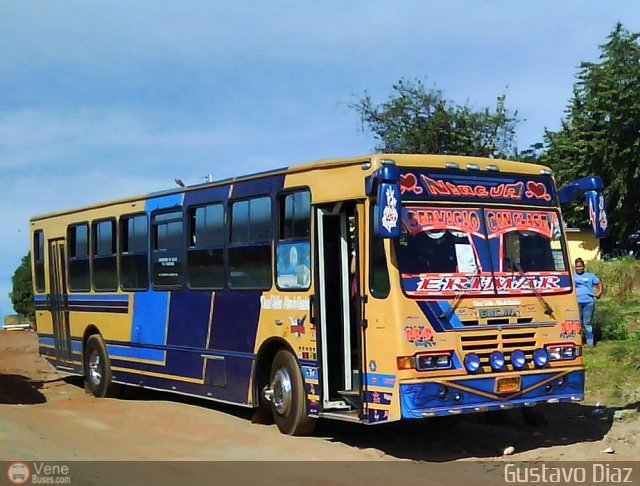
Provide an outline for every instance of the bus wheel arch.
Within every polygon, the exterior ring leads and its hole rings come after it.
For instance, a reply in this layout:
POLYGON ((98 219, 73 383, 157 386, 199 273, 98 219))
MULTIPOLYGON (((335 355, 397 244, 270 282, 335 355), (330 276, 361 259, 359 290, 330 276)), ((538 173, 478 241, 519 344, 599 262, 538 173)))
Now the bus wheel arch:
POLYGON ((112 380, 111 366, 106 345, 101 335, 96 327, 92 325, 87 327, 84 334, 83 341, 83 366, 85 385, 85 389, 96 397, 100 398, 105 397, 112 397, 116 395, 118 389, 112 380))

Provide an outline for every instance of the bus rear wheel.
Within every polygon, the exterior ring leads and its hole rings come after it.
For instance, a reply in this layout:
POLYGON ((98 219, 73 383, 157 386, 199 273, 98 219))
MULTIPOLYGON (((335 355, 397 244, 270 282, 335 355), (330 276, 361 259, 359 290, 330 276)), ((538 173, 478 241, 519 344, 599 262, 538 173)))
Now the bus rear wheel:
POLYGON ((88 389, 95 397, 112 397, 116 395, 117 391, 117 386, 112 383, 112 377, 110 363, 105 343, 100 335, 94 334, 89 337, 86 343, 83 356, 84 362, 84 372, 85 382, 88 389))
POLYGON ((312 433, 315 427, 316 421, 308 416, 304 385, 300 370, 294 357, 288 350, 280 350, 276 354, 272 363, 270 385, 272 393, 270 401, 273 417, 276 424, 281 432, 288 435, 306 435, 312 433))

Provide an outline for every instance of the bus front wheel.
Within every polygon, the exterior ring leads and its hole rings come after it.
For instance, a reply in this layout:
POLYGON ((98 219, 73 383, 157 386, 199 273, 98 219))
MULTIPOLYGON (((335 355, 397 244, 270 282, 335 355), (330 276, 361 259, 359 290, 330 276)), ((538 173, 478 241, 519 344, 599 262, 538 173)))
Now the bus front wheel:
POLYGON ((274 421, 282 433, 290 435, 304 435, 312 433, 315 427, 316 420, 308 417, 304 385, 300 370, 294 357, 288 350, 281 350, 276 353, 272 364, 270 386, 272 391, 270 400, 274 421))
POLYGON ((110 364, 105 343, 100 335, 94 334, 89 337, 86 343, 84 351, 84 372, 85 382, 89 390, 96 397, 108 397, 115 396, 117 389, 116 385, 112 383, 112 377, 110 364))

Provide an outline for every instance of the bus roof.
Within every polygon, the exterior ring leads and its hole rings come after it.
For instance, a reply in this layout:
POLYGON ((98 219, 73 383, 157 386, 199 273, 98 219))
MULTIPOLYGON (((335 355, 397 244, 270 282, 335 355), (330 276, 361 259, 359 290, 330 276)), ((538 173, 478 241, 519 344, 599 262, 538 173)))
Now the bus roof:
POLYGON ((214 187, 254 179, 267 177, 275 175, 283 175, 321 169, 327 169, 371 162, 374 169, 383 161, 393 160, 397 166, 404 167, 446 168, 448 164, 455 163, 463 170, 472 164, 482 171, 491 166, 502 172, 528 174, 551 174, 550 168, 542 165, 522 162, 471 156, 450 155, 411 154, 377 153, 343 158, 328 158, 302 163, 267 171, 232 177, 225 179, 182 187, 178 187, 145 194, 101 202, 85 206, 36 215, 31 218, 32 222, 63 215, 124 203, 143 200, 153 197, 175 194, 210 187, 214 187))

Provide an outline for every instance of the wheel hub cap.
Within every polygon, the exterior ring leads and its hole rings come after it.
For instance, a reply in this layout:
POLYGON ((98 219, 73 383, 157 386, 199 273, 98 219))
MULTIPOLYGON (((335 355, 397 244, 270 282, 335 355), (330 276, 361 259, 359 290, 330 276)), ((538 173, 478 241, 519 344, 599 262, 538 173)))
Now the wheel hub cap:
POLYGON ((275 374, 271 386, 273 393, 273 398, 272 402, 277 412, 281 415, 286 415, 290 408, 291 404, 292 391, 291 380, 288 371, 281 367, 275 374))
POLYGON ((95 351, 92 351, 89 360, 89 379, 94 385, 98 385, 102 382, 101 362, 99 354, 95 351))

